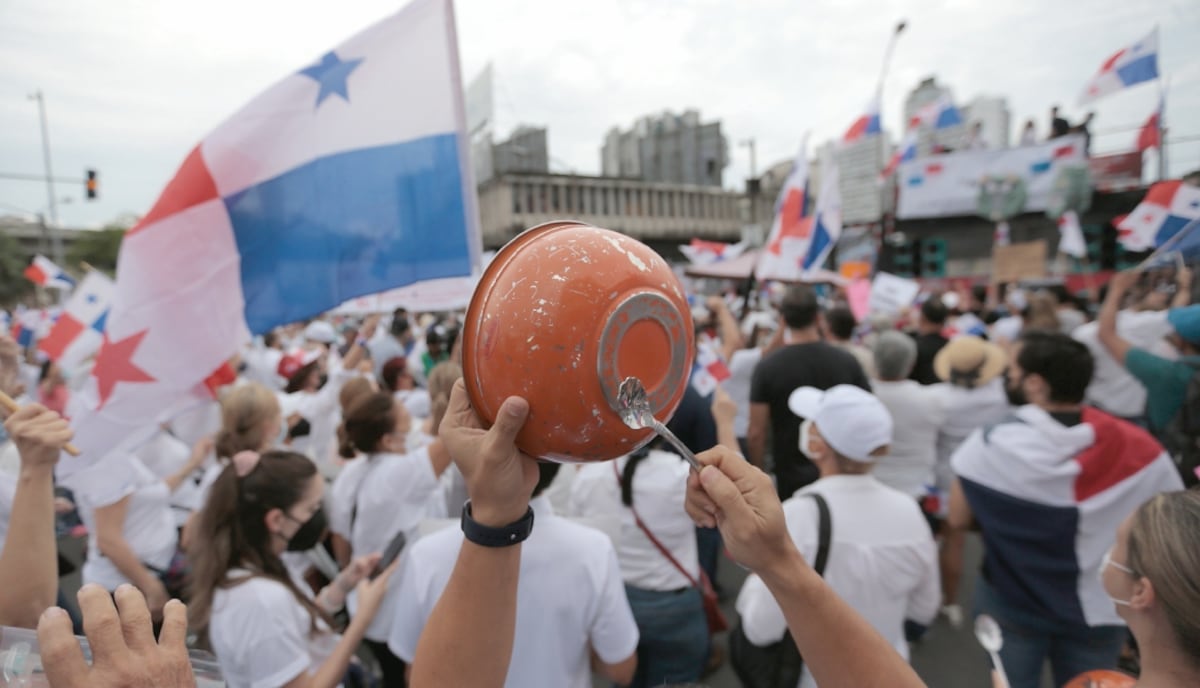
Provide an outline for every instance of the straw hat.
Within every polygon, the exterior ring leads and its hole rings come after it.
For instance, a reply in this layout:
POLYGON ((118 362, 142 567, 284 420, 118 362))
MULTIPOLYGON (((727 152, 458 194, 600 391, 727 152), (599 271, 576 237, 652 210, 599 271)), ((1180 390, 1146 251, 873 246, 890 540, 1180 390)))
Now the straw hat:
POLYGON ((955 337, 941 349, 935 357, 933 364, 934 371, 939 379, 964 387, 971 388, 982 386, 1002 373, 1007 368, 1008 358, 1005 352, 997 346, 974 336, 955 337))

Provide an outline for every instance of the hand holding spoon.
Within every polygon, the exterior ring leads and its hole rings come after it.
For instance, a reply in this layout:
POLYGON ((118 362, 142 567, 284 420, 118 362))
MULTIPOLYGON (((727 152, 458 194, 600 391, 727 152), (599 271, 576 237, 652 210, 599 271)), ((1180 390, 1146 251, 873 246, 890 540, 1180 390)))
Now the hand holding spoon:
POLYGON ((673 445, 688 462, 693 470, 699 472, 701 467, 694 454, 661 422, 655 418, 650 408, 650 403, 642 383, 637 377, 629 377, 622 381, 618 389, 617 402, 615 410, 626 425, 632 429, 650 428, 673 445))

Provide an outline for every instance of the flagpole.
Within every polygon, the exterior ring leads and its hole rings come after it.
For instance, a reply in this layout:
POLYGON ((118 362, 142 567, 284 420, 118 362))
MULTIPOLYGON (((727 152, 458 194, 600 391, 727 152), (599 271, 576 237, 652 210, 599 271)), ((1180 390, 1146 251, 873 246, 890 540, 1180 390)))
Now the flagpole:
POLYGON ((1163 77, 1160 81, 1160 92, 1159 111, 1157 121, 1159 150, 1158 163, 1158 181, 1164 181, 1166 177, 1167 166, 1166 162, 1167 148, 1165 121, 1165 99, 1169 85, 1169 77, 1163 77))

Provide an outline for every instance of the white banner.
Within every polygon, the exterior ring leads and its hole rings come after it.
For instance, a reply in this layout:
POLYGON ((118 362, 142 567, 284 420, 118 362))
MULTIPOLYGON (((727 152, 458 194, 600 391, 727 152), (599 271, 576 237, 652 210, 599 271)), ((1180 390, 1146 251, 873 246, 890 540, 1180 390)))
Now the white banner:
POLYGON ((970 151, 918 158, 901 164, 898 171, 899 198, 897 215, 901 219, 973 215, 977 214, 981 181, 987 177, 1014 177, 1024 181, 1027 197, 1024 207, 1025 212, 1044 211, 1047 207, 1051 191, 1062 166, 1085 164, 1083 135, 1073 135, 1055 139, 1035 146, 994 150, 970 151))

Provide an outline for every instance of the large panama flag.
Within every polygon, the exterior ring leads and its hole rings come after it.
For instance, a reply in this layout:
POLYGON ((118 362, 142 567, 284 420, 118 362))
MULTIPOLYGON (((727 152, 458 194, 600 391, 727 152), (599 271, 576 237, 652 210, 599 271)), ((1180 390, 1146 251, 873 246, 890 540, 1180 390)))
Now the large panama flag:
POLYGON ((125 236, 119 256, 115 295, 92 376, 84 389, 84 409, 73 422, 83 457, 59 463, 64 478, 100 460, 140 427, 152 422, 224 364, 250 335, 320 313, 354 297, 429 279, 469 275, 480 253, 473 185, 468 172, 465 120, 451 0, 418 0, 288 75, 236 112, 192 149, 149 213, 125 236))

